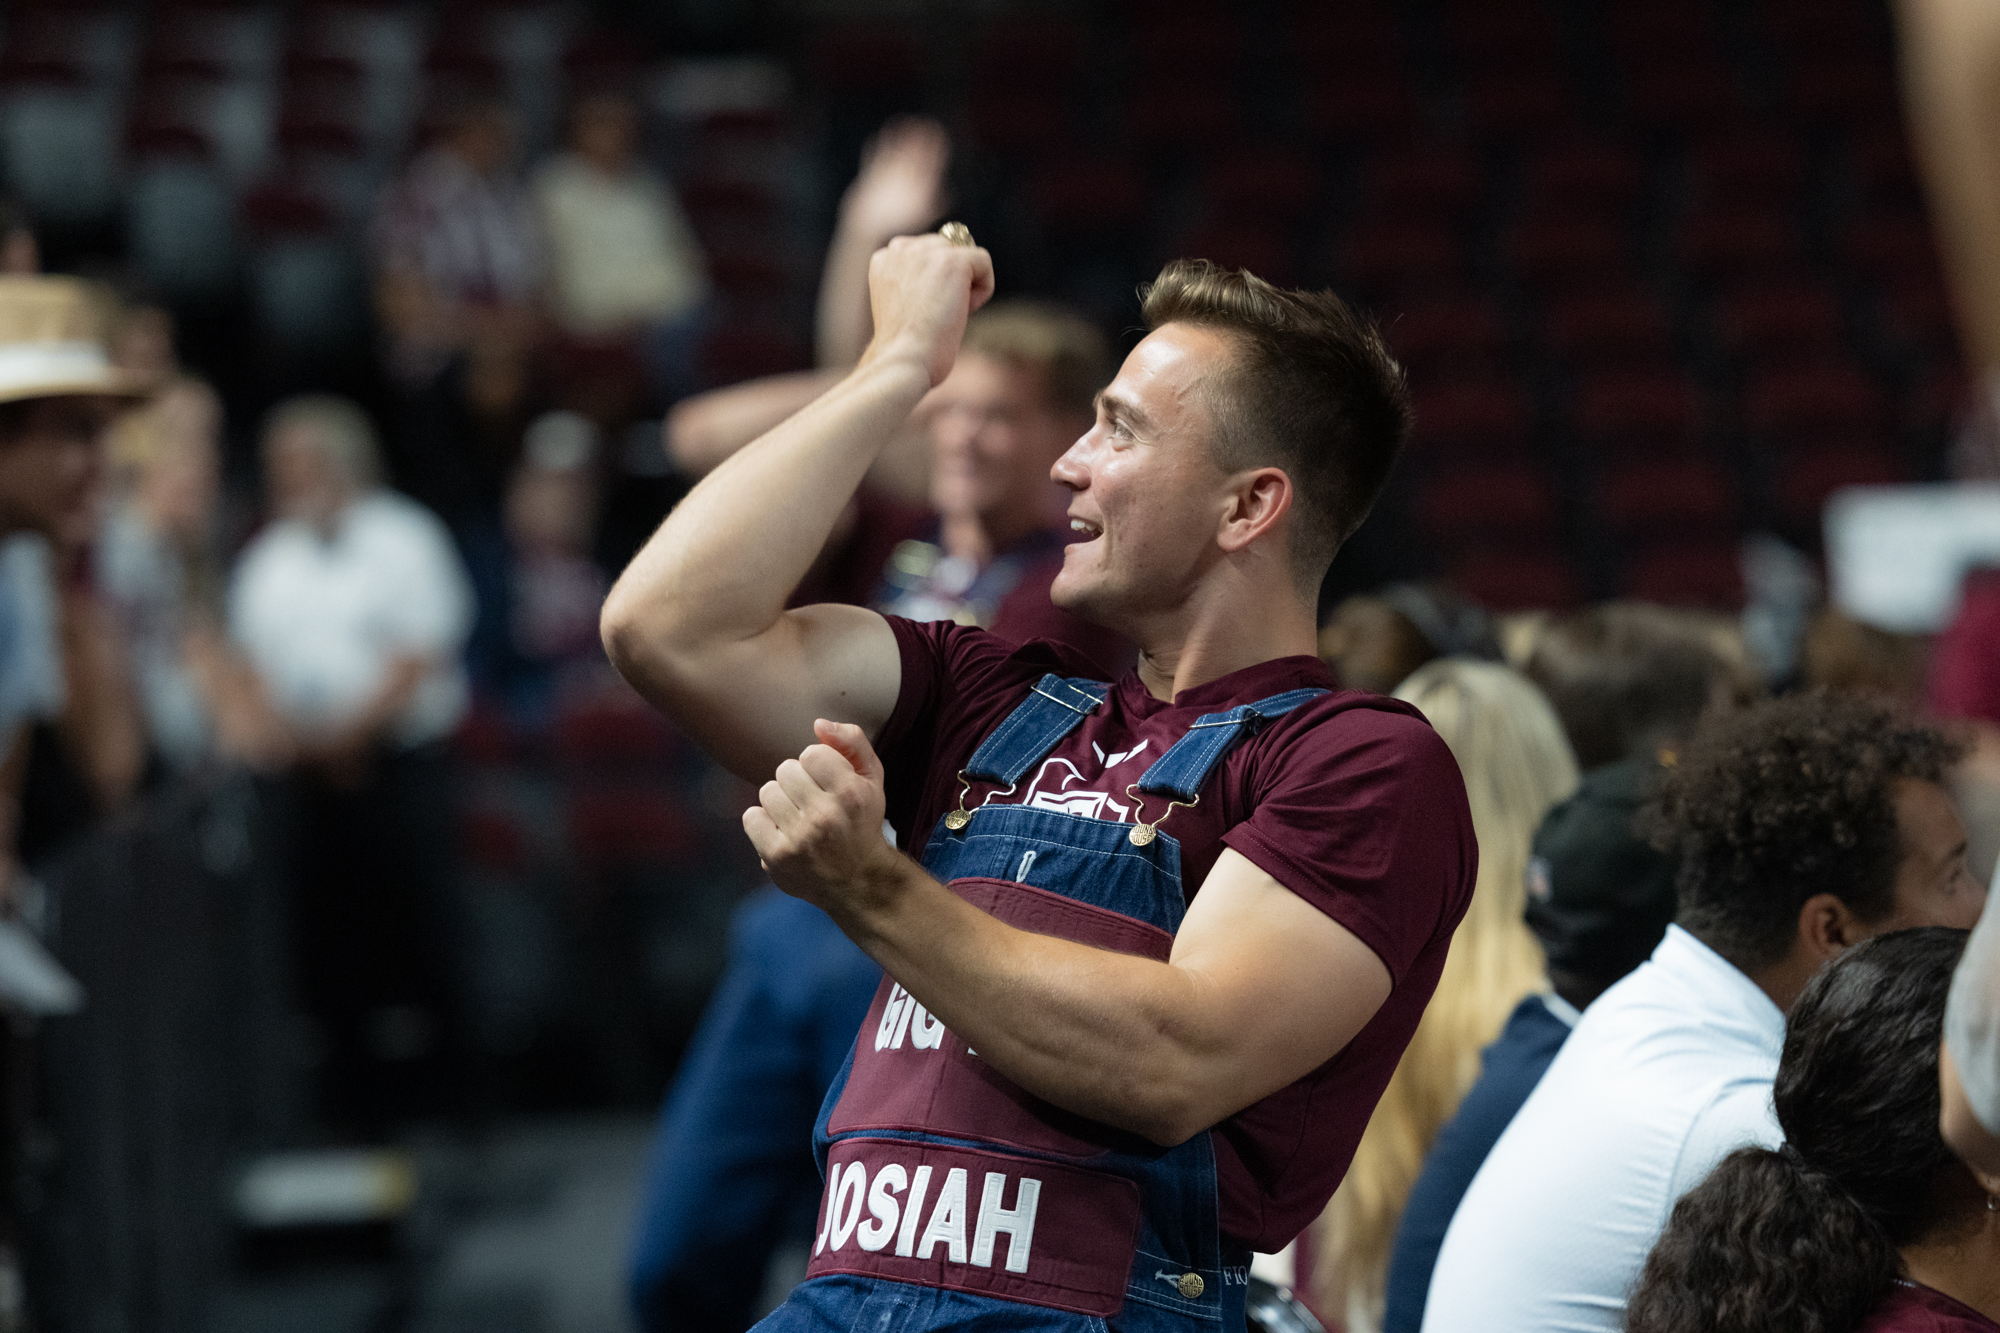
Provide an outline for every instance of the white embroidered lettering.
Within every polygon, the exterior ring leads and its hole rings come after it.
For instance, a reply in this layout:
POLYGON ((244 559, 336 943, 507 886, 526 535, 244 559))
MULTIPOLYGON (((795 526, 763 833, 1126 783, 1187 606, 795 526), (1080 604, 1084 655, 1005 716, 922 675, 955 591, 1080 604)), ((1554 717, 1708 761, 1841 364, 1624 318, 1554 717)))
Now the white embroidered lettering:
POLYGON ((891 1048, 899 1050, 903 1047, 905 1036, 913 1016, 918 1007, 914 999, 905 992, 904 1002, 895 1033, 890 1043, 891 1048))
POLYGON ((892 990, 875 1038, 874 1050, 880 1051, 888 1046, 902 1016, 902 1011, 907 995, 899 985, 892 985, 892 990))
POLYGON ((899 1164, 889 1163, 879 1168, 868 1194, 868 1207, 873 1220, 861 1223, 857 1229, 855 1238, 862 1249, 869 1252, 878 1252, 886 1247, 895 1234, 899 1217, 899 1205, 893 1194, 904 1190, 908 1183, 905 1168, 899 1164))
POLYGON ((841 1169, 836 1165, 830 1173, 823 1192, 822 1221, 814 1249, 815 1256, 824 1251, 828 1239, 832 1217, 832 1201, 834 1193, 843 1175, 841 1169))
POLYGON ((1015 1207, 1008 1209, 1001 1207, 1007 1176, 996 1172, 986 1172, 971 1254, 972 1264, 991 1268, 997 1234, 1005 1232, 1009 1237, 1009 1250, 1005 1267, 1010 1273, 1027 1272, 1041 1181, 1023 1176, 1017 1185, 1015 1207))
POLYGON ((935 1206, 916 1251, 916 1258, 928 1260, 939 1242, 945 1243, 949 1261, 960 1264, 967 1263, 967 1231, 966 1224, 968 1172, 965 1168, 951 1168, 947 1173, 935 1206))
POLYGON ((1015 877, 1016 881, 1025 883, 1029 873, 1038 855, 1034 850, 1024 853, 1018 870, 1015 877))
POLYGON ((922 1165, 916 1168, 905 1204, 902 1224, 898 1232, 895 1253, 901 1257, 912 1257, 914 1240, 933 1169, 930 1165, 922 1165))
POLYGON ((849 1164, 832 1201, 830 1212, 832 1223, 830 1238, 830 1250, 838 1252, 851 1236, 858 1222, 867 1182, 866 1169, 857 1161, 849 1164))
POLYGON ((919 1005, 915 1007, 916 1017, 911 1030, 911 1040, 915 1049, 941 1049, 946 1030, 943 1023, 919 1005))

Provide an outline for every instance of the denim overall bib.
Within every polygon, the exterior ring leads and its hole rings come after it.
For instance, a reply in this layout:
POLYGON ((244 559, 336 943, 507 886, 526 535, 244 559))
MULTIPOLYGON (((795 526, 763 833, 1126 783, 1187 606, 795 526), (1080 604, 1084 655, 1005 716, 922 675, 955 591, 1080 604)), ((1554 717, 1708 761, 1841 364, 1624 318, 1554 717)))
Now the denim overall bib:
MULTIPOLYGON (((891 1330, 973 1326, 992 1329, 1234 1333, 1242 1328, 1249 1253, 1220 1236, 1215 1159, 1208 1132, 1171 1149, 1051 1106, 1001 1077, 890 978, 884 978, 844 1070, 828 1093, 814 1139, 826 1184, 807 1279, 764 1326, 769 1329, 814 1326, 891 1330)), ((1192 806, 1219 760, 1264 723, 1326 692, 1308 687, 1202 717, 1127 792, 1140 802, 1132 825, 1014 804, 961 805, 938 821, 920 858, 928 871, 966 900, 1017 928, 1165 961, 1184 912, 1180 846, 1161 826, 1176 807, 1192 806)), ((977 749, 960 777, 1004 796, 1108 694, 1104 683, 1047 675, 977 749)))

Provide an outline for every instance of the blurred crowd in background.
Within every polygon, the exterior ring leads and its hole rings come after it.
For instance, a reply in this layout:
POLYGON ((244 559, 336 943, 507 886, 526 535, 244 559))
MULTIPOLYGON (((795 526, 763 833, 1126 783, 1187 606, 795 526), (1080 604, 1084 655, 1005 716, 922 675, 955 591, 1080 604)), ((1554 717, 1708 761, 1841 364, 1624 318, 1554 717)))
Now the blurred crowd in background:
MULTIPOLYGON (((1546 1062, 1576 1012, 1648 956, 1673 914, 1673 866, 1632 823, 1704 713, 1814 689, 1889 699, 1966 741, 1946 776, 1982 883, 2000 852, 2000 536, 2000 421, 1985 373, 2000 357, 1971 296, 1983 262, 1949 186, 1951 60, 1867 0, 1086 4, 348 2, 12 0, 0 24, 0 271, 77 276, 112 360, 146 390, 112 422, 104 494, 89 530, 0 544, 11 632, 0 698, 22 729, 2 776, 17 797, 12 907, 83 987, 8 1030, 9 1245, 40 1327, 194 1327, 237 1228, 397 1216, 395 1164, 356 1213, 292 1181, 266 1211, 220 1184, 263 1153, 390 1144, 422 1124, 468 1133, 527 1112, 657 1106, 724 964, 730 911, 759 878, 736 821, 751 794, 661 721, 604 662, 596 620, 608 583, 690 481, 824 389, 867 344, 866 257, 889 238, 960 218, 994 254, 1001 298, 1029 298, 971 348, 1000 374, 941 401, 883 458, 810 594, 990 624, 1053 549, 1040 470, 1135 329, 1134 288, 1172 255, 1200 255, 1283 284, 1331 285, 1377 317, 1414 390, 1416 433, 1387 495, 1322 590, 1322 653, 1346 685, 1408 698, 1440 729, 1464 768, 1481 849, 1480 884, 1435 1000, 1342 1189, 1290 1271, 1330 1325, 1413 1328, 1450 1206, 1427 1239, 1397 1228, 1437 1140, 1503 1029, 1546 1062)), ((29 1326, 12 1279, 0 1282, 0 1328, 29 1326)))

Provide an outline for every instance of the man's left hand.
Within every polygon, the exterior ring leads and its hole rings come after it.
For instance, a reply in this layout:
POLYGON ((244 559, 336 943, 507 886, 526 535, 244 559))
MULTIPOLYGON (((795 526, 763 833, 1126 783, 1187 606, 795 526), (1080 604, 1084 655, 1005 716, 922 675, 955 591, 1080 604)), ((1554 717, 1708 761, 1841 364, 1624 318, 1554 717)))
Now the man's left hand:
POLYGON ((819 742, 779 766, 773 779, 760 788, 760 804, 745 811, 742 823, 767 872, 783 891, 818 905, 838 919, 863 906, 868 895, 892 882, 903 860, 882 836, 885 801, 883 768, 861 727, 819 719, 813 726, 819 742))

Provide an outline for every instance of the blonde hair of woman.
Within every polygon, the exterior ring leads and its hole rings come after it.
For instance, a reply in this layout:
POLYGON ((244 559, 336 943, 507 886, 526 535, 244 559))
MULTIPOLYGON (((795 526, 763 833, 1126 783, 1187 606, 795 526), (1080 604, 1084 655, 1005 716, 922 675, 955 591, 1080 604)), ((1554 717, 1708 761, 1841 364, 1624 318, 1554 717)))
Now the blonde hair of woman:
POLYGON ((1347 1176, 1312 1231, 1316 1304, 1328 1316, 1345 1322, 1348 1333, 1370 1333, 1381 1325, 1390 1252, 1401 1213, 1430 1146, 1480 1072, 1480 1056, 1522 997, 1545 987, 1543 952, 1524 922, 1525 874, 1533 835, 1546 811, 1576 789, 1578 770, 1555 712, 1538 689, 1512 668, 1480 661, 1444 658, 1418 669, 1394 693, 1421 710, 1453 752, 1465 782, 1480 857, 1472 901, 1454 936, 1437 988, 1363 1135, 1347 1176))

